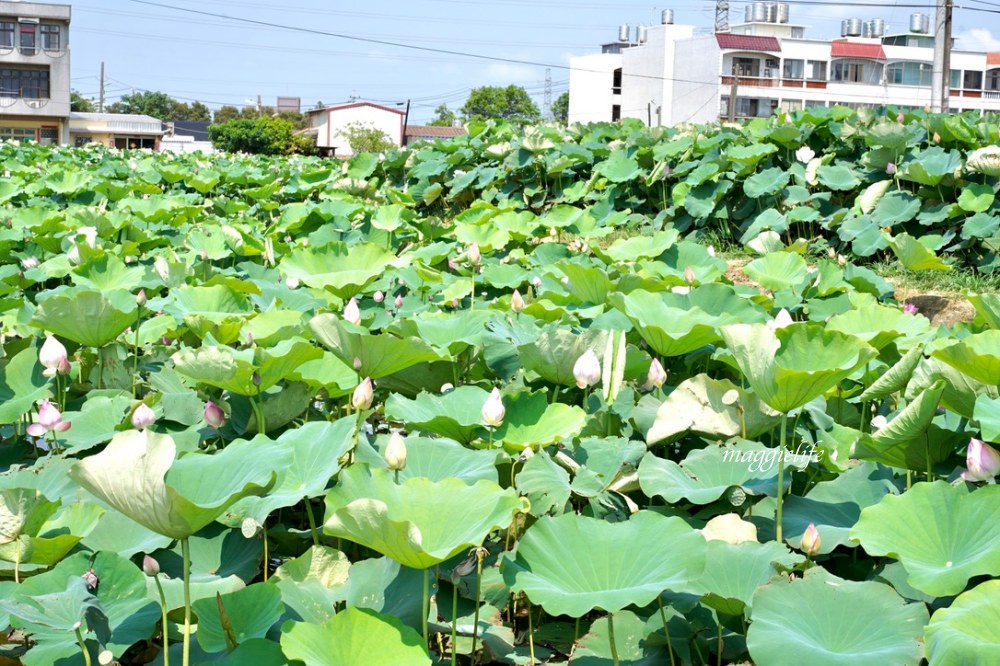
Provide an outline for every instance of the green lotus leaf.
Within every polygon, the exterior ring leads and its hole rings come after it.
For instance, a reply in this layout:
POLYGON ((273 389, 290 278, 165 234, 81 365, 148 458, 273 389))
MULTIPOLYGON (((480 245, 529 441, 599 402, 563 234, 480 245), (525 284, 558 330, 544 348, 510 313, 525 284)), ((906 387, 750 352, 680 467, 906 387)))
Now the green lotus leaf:
POLYGON ((290 375, 303 363, 322 357, 322 351, 303 338, 288 338, 271 347, 257 347, 237 350, 224 346, 207 345, 194 349, 185 349, 174 354, 172 360, 176 371, 200 383, 230 391, 239 395, 250 396, 265 391, 290 375), (259 379, 259 383, 254 383, 255 374, 259 379))
POLYGON ((972 378, 988 385, 997 386, 1000 382, 1000 330, 992 329, 968 336, 953 344, 933 352, 932 356, 957 369, 972 378))
POLYGON ((395 666, 431 666, 431 662, 418 632, 404 625, 396 618, 367 609, 349 607, 321 625, 298 622, 293 624, 282 633, 280 643, 282 650, 289 658, 299 660, 307 666, 371 666, 375 664, 391 664, 395 666))
POLYGON ((676 229, 672 228, 667 230, 654 233, 652 236, 640 236, 618 239, 606 249, 592 248, 595 255, 599 257, 609 265, 615 262, 634 261, 640 258, 655 258, 667 250, 676 243, 680 235, 676 229))
POLYGON ((761 286, 772 291, 778 291, 786 289, 801 290, 808 275, 806 261, 800 256, 792 252, 775 252, 753 260, 742 268, 745 274, 761 286))
MULTIPOLYGON (((448 439, 419 437, 410 435, 405 438, 407 446, 407 460, 406 467, 399 471, 399 480, 405 480, 410 478, 421 477, 437 482, 450 478, 460 479, 472 485, 481 479, 498 483, 497 463, 501 459, 506 455, 495 449, 480 450, 468 448, 455 441, 448 439)), ((359 446, 356 452, 356 461, 368 463, 372 467, 388 467, 384 452, 391 436, 383 435, 378 437, 374 447, 359 446)))
POLYGON ((376 379, 390 375, 418 364, 446 359, 447 355, 440 353, 423 341, 415 337, 399 338, 388 334, 372 335, 350 326, 333 314, 327 313, 318 315, 311 320, 309 325, 317 340, 329 349, 346 364, 353 367, 355 358, 361 360, 360 376, 376 379))
POLYGON ((986 293, 980 294, 968 294, 968 298, 975 308, 977 315, 977 319, 981 320, 994 329, 1000 329, 1000 294, 986 293))
POLYGON ((847 166, 839 165, 821 165, 817 170, 817 180, 825 187, 832 190, 853 190, 857 188, 861 182, 853 170, 847 166))
POLYGON ((865 435, 857 442, 856 457, 871 460, 899 468, 926 471, 928 464, 936 464, 945 460, 953 453, 953 438, 939 435, 931 426, 945 388, 945 381, 939 380, 922 392, 883 427, 870 436, 865 435))
POLYGON ((72 632, 82 627, 85 613, 91 609, 101 612, 101 604, 89 590, 85 581, 80 576, 63 576, 63 590, 40 594, 32 594, 28 588, 23 588, 12 598, 0 599, 0 610, 10 616, 12 626, 30 628, 35 626, 67 633, 72 632))
POLYGON ((170 436, 151 432, 131 430, 117 433, 101 453, 85 458, 72 466, 69 476, 84 488, 136 522, 158 533, 177 539, 185 539, 213 521, 242 496, 265 493, 275 482, 276 470, 285 466, 288 458, 283 450, 270 446, 234 443, 215 455, 190 454, 175 462, 176 445, 170 436))
POLYGON ((891 587, 875 582, 855 582, 841 579, 815 566, 801 578, 781 577, 758 589, 753 599, 753 619, 747 635, 747 647, 756 664, 785 664, 789 654, 809 655, 809 664, 817 666, 840 666, 846 663, 868 666, 891 664, 917 666, 923 657, 922 633, 929 616, 924 604, 910 604, 896 594, 891 587))
MULTIPOLYGON (((352 563, 346 590, 346 599, 348 607, 365 608, 398 618, 406 625, 415 628, 421 627, 423 587, 425 579, 425 571, 408 568, 387 557, 378 557, 352 563)), ((437 593, 438 584, 435 576, 430 576, 429 594, 437 593)), ((494 568, 483 572, 488 577, 492 573, 492 581, 500 578, 494 568)), ((492 585, 485 582, 484 592, 492 585)))
POLYGON ((623 183, 637 178, 643 174, 636 159, 625 149, 620 149, 612 152, 606 160, 597 163, 593 168, 595 173, 601 174, 614 183, 623 183))
POLYGON ((586 420, 586 414, 581 408, 557 402, 549 405, 546 391, 533 393, 521 393, 512 398, 508 397, 504 400, 506 416, 502 425, 495 429, 493 436, 494 441, 502 441, 505 448, 510 452, 515 453, 529 447, 536 449, 561 441, 569 441, 583 430, 586 420))
POLYGON ((324 546, 313 546, 302 555, 281 565, 268 580, 280 590, 282 602, 302 620, 315 624, 322 624, 335 614, 335 606, 346 599, 349 572, 352 566, 344 553, 324 546))
POLYGON ((946 272, 952 270, 952 266, 946 263, 931 250, 921 242, 924 237, 917 239, 905 233, 895 235, 889 245, 906 270, 921 271, 930 270, 946 272))
POLYGON ((646 435, 646 442, 652 445, 664 440, 670 440, 688 432, 711 439, 719 440, 739 436, 753 438, 771 430, 777 422, 778 415, 763 404, 758 396, 748 392, 726 379, 716 380, 703 373, 683 381, 670 393, 657 410, 656 419, 646 435))
POLYGON ((977 398, 974 411, 974 419, 979 423, 982 437, 987 441, 1000 443, 1000 399, 982 395, 977 398))
POLYGON ((791 569, 805 560, 804 556, 792 552, 785 546, 772 541, 765 543, 750 541, 734 544, 714 540, 707 543, 705 572, 692 584, 698 594, 703 595, 702 603, 722 613, 737 616, 743 615, 747 607, 752 607, 754 592, 781 571, 791 569))
POLYGON ((755 199, 764 196, 778 194, 789 182, 791 175, 786 169, 779 167, 772 167, 761 171, 746 179, 743 185, 744 192, 747 197, 755 199))
POLYGON ((917 589, 933 596, 955 595, 964 590, 970 577, 982 575, 1000 576, 1000 486, 986 486, 973 492, 966 486, 954 487, 942 481, 931 483, 919 483, 901 496, 886 495, 879 504, 864 509, 857 524, 851 531, 850 538, 859 542, 871 556, 887 555, 899 560, 909 573, 908 583, 917 589))
MULTIPOLYGON (((639 466, 639 482, 644 494, 650 497, 659 496, 672 504, 685 499, 696 504, 709 504, 720 498, 731 488, 739 488, 749 495, 777 495, 777 449, 771 449, 757 442, 737 440, 722 446, 714 446, 693 450, 680 464, 660 458, 651 452, 646 454, 639 466)), ((786 462, 794 465, 795 458, 789 455, 786 462)), ((808 455, 803 458, 808 462, 808 455)))
POLYGON ((460 313, 446 312, 424 313, 403 319, 398 319, 384 330, 404 338, 419 339, 448 354, 455 355, 471 347, 482 347, 482 335, 486 332, 486 324, 493 316, 489 311, 464 311, 460 313))
POLYGON ((945 388, 940 400, 940 406, 969 419, 973 418, 976 400, 983 394, 993 398, 1000 398, 1000 386, 988 384, 978 380, 937 358, 923 358, 914 371, 904 393, 906 399, 911 400, 940 379, 945 381, 945 388))
POLYGON ((923 358, 923 346, 918 345, 907 352, 890 368, 879 376, 858 398, 863 401, 872 401, 882 399, 905 389, 913 373, 923 358))
POLYGON ((760 324, 740 324, 722 327, 720 331, 742 372, 757 395, 773 409, 786 413, 825 393, 874 357, 877 353, 872 347, 854 337, 826 330, 821 326, 809 323, 798 323, 776 330, 760 324))
POLYGON ((562 514, 572 493, 569 473, 562 467, 555 463, 544 448, 524 464, 516 476, 516 489, 530 500, 532 515, 540 516, 550 513, 557 515, 562 514))
POLYGON ((491 531, 509 526, 515 513, 526 508, 511 488, 504 490, 494 483, 482 480, 470 485, 459 479, 450 478, 437 482, 418 477, 396 484, 391 473, 384 469, 368 469, 363 465, 354 465, 342 473, 338 485, 327 494, 324 533, 362 544, 412 568, 424 569, 444 561, 470 547, 480 544, 491 531))
POLYGON ((282 274, 297 279, 303 284, 311 287, 328 289, 341 298, 347 299, 360 293, 386 270, 396 259, 395 255, 378 246, 368 243, 361 243, 351 246, 337 241, 320 248, 296 248, 280 262, 279 268, 282 274))
POLYGON ((882 349, 892 342, 903 343, 908 339, 919 338, 931 332, 931 323, 926 317, 909 315, 899 309, 875 304, 856 308, 834 316, 827 323, 827 330, 839 332, 856 337, 878 349, 882 349))
POLYGON ((441 394, 421 393, 411 400, 394 393, 386 400, 385 411, 386 418, 392 421, 405 422, 409 427, 440 435, 465 444, 475 439, 481 426, 481 410, 490 393, 476 386, 462 386, 441 394))
POLYGON ((645 606, 665 591, 695 592, 697 580, 705 568, 707 541, 680 518, 663 516, 649 511, 642 511, 623 522, 612 523, 575 514, 543 518, 527 529, 517 548, 516 555, 506 554, 501 566, 505 582, 513 591, 526 593, 533 604, 541 605, 549 614, 579 617, 595 609, 615 613, 630 605, 645 606))
POLYGON ((927 658, 930 664, 954 665, 969 664, 989 664, 1000 651, 1000 580, 989 580, 958 596, 949 607, 937 609, 925 630, 927 658))
POLYGON ((599 358, 603 355, 607 340, 607 331, 587 331, 579 334, 565 328, 551 328, 540 334, 536 340, 518 346, 517 350, 524 370, 536 373, 545 381, 561 386, 577 386, 573 372, 574 363, 588 350, 593 350, 599 358))
POLYGON ((43 368, 37 361, 37 350, 29 346, 13 356, 0 369, 0 424, 7 424, 16 422, 33 408, 36 402, 52 396, 49 386, 49 380, 42 375, 43 368))
MULTIPOLYGON (((650 641, 648 623, 627 609, 614 615, 614 637, 617 655, 621 663, 630 666, 655 666, 671 663, 667 645, 654 640, 650 641)), ((605 666, 615 663, 611 651, 607 616, 594 621, 586 635, 580 638, 579 642, 572 650, 573 658, 570 663, 574 666, 605 666)), ((675 643, 675 649, 679 652, 686 647, 675 643)))
POLYGON ((140 267, 127 267, 123 261, 114 255, 110 254, 105 254, 76 269, 71 276, 73 283, 81 287, 101 291, 111 290, 116 288, 130 290, 137 288, 142 281, 143 271, 140 267))
POLYGON ((907 161, 904 167, 899 170, 898 177, 903 180, 909 180, 925 185, 936 186, 946 177, 960 172, 962 165, 961 153, 955 150, 945 150, 938 146, 932 146, 923 150, 913 153, 913 159, 907 161))
POLYGON ((969 183, 964 186, 957 199, 958 205, 965 211, 971 213, 981 213, 987 211, 993 203, 995 198, 995 193, 992 185, 973 183, 969 183))
POLYGON ((908 192, 900 191, 893 191, 884 196, 878 203, 870 215, 872 222, 881 227, 891 227, 897 224, 902 224, 911 220, 921 211, 921 200, 908 192))
POLYGON ((271 627, 280 619, 284 611, 280 590, 276 586, 265 583, 258 583, 231 593, 220 594, 213 598, 204 598, 194 602, 191 607, 198 619, 197 641, 206 652, 218 652, 230 650, 252 638, 263 638, 271 627))
POLYGON ((135 323, 137 306, 134 295, 124 289, 115 289, 103 292, 89 289, 73 288, 47 297, 40 301, 31 323, 35 326, 82 345, 98 348, 111 342, 128 327, 135 323))

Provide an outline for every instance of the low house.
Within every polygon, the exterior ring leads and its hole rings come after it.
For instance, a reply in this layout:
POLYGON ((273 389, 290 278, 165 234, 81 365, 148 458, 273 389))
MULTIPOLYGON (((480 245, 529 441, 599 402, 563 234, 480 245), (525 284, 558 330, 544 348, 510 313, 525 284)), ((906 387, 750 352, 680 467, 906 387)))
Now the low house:
POLYGON ((179 153, 188 153, 199 152, 210 155, 214 150, 209 135, 208 128, 211 123, 203 121, 171 121, 164 123, 165 133, 160 144, 161 150, 179 153))
POLYGON ((421 141, 431 141, 441 139, 448 139, 467 133, 464 127, 444 126, 408 125, 405 132, 407 145, 421 141))
POLYGON ((316 144, 320 151, 335 156, 350 156, 353 152, 348 142, 346 131, 351 126, 357 126, 377 129, 383 133, 397 146, 403 145, 404 127, 406 115, 403 110, 368 102, 356 102, 307 111, 308 127, 305 133, 316 137, 316 144))
POLYGON ((71 112, 69 120, 70 141, 72 145, 80 146, 93 142, 101 143, 107 146, 122 149, 144 149, 159 150, 160 140, 164 133, 161 120, 146 115, 132 114, 93 113, 71 112))

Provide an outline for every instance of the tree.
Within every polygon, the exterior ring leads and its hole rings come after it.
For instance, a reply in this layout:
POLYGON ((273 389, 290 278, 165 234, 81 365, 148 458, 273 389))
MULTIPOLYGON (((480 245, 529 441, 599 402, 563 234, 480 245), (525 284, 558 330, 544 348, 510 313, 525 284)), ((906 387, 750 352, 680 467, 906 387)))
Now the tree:
POLYGON ((73 89, 70 96, 71 106, 70 110, 73 112, 82 112, 91 113, 96 111, 96 110, 93 100, 84 97, 79 93, 73 89))
POLYGON ((189 104, 181 102, 175 102, 171 112, 170 120, 184 121, 212 122, 212 116, 211 112, 206 105, 198 101, 189 104))
POLYGON ((507 120, 514 123, 528 123, 537 122, 541 116, 540 111, 523 87, 511 85, 506 87, 482 87, 473 89, 461 111, 466 120, 499 119, 507 120))
POLYGON ((431 126, 436 126, 449 127, 453 126, 456 119, 456 114, 448 108, 447 104, 443 103, 435 109, 435 117, 428 124, 431 126))
POLYGON ((566 125, 568 122, 569 96, 569 92, 567 91, 558 96, 553 102, 551 107, 551 111, 555 120, 566 125))
POLYGON ((112 113, 133 114, 144 114, 163 120, 171 119, 171 112, 177 102, 166 93, 154 91, 141 91, 128 95, 122 96, 119 101, 109 106, 108 111, 112 113))
POLYGON ((278 155, 291 153, 293 148, 293 129, 290 122, 278 118, 263 117, 252 119, 240 118, 221 125, 217 124, 209 126, 209 137, 215 147, 223 151, 278 155))
POLYGON ((228 105, 224 105, 214 112, 214 123, 218 125, 224 124, 236 119, 240 118, 240 110, 234 106, 228 105))
POLYGON ((368 152, 373 153, 379 153, 391 150, 397 147, 390 137, 380 130, 373 126, 359 122, 354 122, 347 125, 342 132, 354 153, 368 152))

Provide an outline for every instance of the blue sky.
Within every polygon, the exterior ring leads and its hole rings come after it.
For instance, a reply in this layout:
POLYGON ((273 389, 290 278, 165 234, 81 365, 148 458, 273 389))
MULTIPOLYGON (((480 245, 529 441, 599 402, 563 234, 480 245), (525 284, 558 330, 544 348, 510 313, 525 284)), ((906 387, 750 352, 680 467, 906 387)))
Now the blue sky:
MULTIPOLYGON (((261 95, 264 105, 274 104, 276 95, 301 96, 304 107, 344 102, 353 96, 390 105, 412 99, 412 122, 429 121, 436 106, 445 102, 454 110, 463 104, 471 88, 483 85, 522 85, 542 103, 547 64, 551 64, 553 98, 568 88, 568 58, 597 51, 601 43, 614 40, 618 24, 658 23, 661 8, 674 8, 675 21, 710 29, 714 19, 713 0, 690 0, 668 4, 590 0, 369 0, 363 3, 315 0, 150 0, 174 7, 351 36, 537 63, 532 65, 429 52, 282 29, 121 0, 79 0, 73 3, 71 34, 73 88, 89 97, 97 97, 100 62, 105 61, 108 102, 134 90, 160 90, 180 99, 202 101, 214 109, 223 104, 242 106, 261 95)), ((885 19, 890 29, 905 29, 910 13, 919 9, 890 7, 891 3, 874 1, 872 8, 829 4, 791 5, 791 22, 810 26, 808 36, 827 37, 839 35, 840 20, 848 16, 885 19)), ((957 48, 1000 50, 1000 15, 955 9, 957 48)), ((731 2, 731 22, 742 18, 746 2, 731 2)), ((901 0, 907 4, 932 4, 932 0, 901 0)), ((991 7, 972 0, 973 6, 991 7)))

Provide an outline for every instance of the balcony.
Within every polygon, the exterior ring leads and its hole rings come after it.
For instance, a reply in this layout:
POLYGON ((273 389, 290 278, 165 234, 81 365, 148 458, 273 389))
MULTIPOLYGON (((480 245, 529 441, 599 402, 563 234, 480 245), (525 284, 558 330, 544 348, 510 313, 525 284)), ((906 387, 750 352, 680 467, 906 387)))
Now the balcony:
POLYGON ((735 77, 731 75, 721 75, 720 80, 722 86, 732 86, 735 80, 738 87, 751 87, 768 88, 781 87, 815 89, 827 89, 827 81, 817 80, 787 79, 780 79, 772 77, 757 77, 743 76, 735 77))

